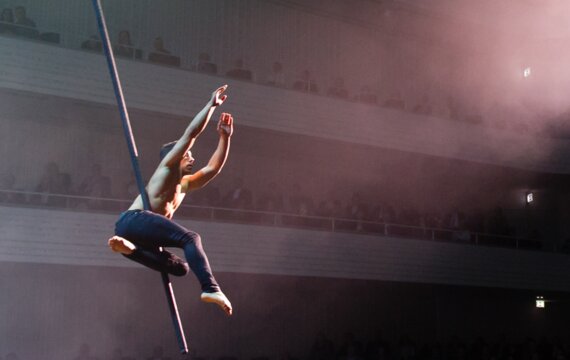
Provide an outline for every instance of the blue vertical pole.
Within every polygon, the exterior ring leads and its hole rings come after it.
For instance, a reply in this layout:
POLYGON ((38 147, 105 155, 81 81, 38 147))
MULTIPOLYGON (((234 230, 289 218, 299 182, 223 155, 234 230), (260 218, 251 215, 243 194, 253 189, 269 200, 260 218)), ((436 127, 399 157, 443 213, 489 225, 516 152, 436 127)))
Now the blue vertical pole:
MULTIPOLYGON (((105 53, 110 74, 119 110, 121 116, 124 133, 126 139, 137 184, 143 202, 144 210, 150 210, 150 202, 141 173, 138 160, 138 153, 132 131, 126 105, 124 99, 121 85, 117 70, 114 56, 109 37, 103 11, 100 0, 92 0, 98 24, 99 32, 105 53)), ((175 330, 180 350, 182 354, 188 354, 188 349, 177 306, 172 286, 167 273, 161 272, 162 280, 165 290, 171 316, 175 330)))

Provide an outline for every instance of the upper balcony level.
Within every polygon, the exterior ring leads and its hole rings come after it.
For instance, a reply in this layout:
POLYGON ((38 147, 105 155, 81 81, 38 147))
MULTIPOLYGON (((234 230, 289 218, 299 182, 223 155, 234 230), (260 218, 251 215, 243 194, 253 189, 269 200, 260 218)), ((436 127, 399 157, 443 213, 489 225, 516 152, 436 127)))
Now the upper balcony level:
MULTIPOLYGON (((225 110, 239 115, 240 124, 257 128, 274 130, 291 134, 299 134, 410 152, 498 165, 541 172, 570 173, 570 141, 540 138, 498 129, 491 129, 468 123, 451 122, 445 119, 408 113, 355 102, 343 101, 328 97, 311 95, 286 89, 246 82, 138 61, 118 59, 117 63, 123 83, 127 105, 133 108, 186 116, 202 105, 204 96, 223 83, 231 85, 231 101, 224 105, 225 110)), ((104 58, 101 54, 68 49, 39 42, 0 36, 0 87, 4 88, 41 94, 46 94, 112 105, 115 101, 104 58)), ((19 111, 9 103, 2 103, 5 116, 19 111)))

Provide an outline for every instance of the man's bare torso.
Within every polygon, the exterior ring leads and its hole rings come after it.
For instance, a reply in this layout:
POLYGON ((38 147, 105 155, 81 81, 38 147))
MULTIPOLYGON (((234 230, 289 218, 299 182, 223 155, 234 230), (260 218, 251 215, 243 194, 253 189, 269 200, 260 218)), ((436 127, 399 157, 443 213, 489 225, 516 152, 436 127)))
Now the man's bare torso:
MULTIPOLYGON (((146 188, 149 198, 151 209, 155 213, 163 215, 171 219, 174 213, 180 205, 186 194, 186 190, 183 186, 181 177, 177 169, 173 169, 160 165, 152 176, 146 188)), ((140 194, 128 209, 131 210, 143 210, 144 208, 140 194)))

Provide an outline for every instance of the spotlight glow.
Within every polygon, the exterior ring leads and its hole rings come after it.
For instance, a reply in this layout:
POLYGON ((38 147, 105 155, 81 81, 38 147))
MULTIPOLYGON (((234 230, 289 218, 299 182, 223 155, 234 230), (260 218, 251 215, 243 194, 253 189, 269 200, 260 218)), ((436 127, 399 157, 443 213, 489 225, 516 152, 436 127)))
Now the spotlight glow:
POLYGON ((523 77, 527 78, 530 77, 531 73, 531 69, 532 68, 528 67, 523 70, 523 77))

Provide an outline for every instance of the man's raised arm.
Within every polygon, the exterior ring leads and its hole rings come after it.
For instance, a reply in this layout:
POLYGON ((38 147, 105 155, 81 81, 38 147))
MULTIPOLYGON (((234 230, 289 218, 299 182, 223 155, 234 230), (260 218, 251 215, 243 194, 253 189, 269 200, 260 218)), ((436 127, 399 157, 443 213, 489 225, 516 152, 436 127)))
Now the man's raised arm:
POLYGON ((230 139, 233 132, 233 117, 227 113, 222 113, 219 120, 217 128, 219 135, 219 139, 217 147, 210 159, 207 165, 192 175, 187 175, 182 179, 183 191, 189 191, 201 188, 216 176, 221 170, 224 165, 228 155, 230 146, 230 139))
POLYGON ((201 133, 207 125, 216 107, 220 106, 225 101, 227 97, 224 93, 228 86, 224 85, 213 92, 209 101, 199 113, 195 116, 186 129, 181 137, 176 143, 170 152, 163 159, 162 163, 167 166, 177 166, 186 152, 193 146, 195 140, 201 133))

